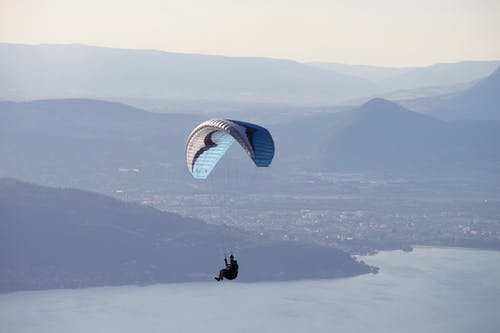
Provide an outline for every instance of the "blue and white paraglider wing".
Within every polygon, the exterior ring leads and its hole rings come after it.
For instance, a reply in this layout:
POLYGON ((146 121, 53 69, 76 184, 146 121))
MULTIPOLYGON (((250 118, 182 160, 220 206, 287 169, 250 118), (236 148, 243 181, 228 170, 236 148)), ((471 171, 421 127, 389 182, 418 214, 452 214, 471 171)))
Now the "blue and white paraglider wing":
POLYGON ((186 149, 186 158, 187 168, 195 179, 206 179, 219 161, 224 155, 233 143, 237 141, 253 161, 257 167, 266 167, 270 165, 274 156, 274 143, 271 135, 268 130, 260 126, 253 124, 239 121, 222 119, 213 119, 204 122, 196 127, 191 133, 188 139, 186 149))

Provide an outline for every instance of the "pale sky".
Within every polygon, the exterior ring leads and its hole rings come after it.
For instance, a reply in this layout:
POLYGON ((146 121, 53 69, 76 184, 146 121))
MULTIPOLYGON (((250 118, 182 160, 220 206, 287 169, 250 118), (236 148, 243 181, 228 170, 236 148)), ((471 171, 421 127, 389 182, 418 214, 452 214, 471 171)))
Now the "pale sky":
POLYGON ((320 61, 391 66, 421 66, 439 62, 453 62, 465 60, 500 60, 500 0, 207 0, 143 0, 139 1, 121 0, 0 0, 0 42, 35 44, 46 43, 74 43, 113 47, 140 49, 144 48, 176 52, 210 54, 233 56, 250 56, 282 58, 304 61, 320 61))

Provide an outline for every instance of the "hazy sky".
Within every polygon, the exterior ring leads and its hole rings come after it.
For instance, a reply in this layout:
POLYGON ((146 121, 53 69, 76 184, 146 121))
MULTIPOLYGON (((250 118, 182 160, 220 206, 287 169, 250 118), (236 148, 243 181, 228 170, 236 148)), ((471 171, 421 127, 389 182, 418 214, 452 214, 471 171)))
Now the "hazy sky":
POLYGON ((235 56, 257 56, 294 59, 301 61, 326 61, 394 66, 425 65, 433 63, 472 60, 500 59, 500 0, 247 0, 144 0, 140 1, 118 0, 0 0, 0 41, 20 43, 80 43, 112 47, 157 49, 167 51, 235 56))

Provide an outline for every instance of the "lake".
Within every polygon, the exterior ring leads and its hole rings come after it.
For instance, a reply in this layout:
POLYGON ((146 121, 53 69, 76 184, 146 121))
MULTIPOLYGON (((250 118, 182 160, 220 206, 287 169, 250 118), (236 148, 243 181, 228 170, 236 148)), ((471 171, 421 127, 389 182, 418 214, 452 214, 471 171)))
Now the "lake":
POLYGON ((374 256, 360 257, 366 262, 380 267, 380 273, 335 280, 315 280, 267 283, 215 282, 154 285, 145 287, 135 286, 90 288, 86 289, 19 292, 0 295, 0 333, 18 332, 84 333, 103 332, 218 332, 400 332, 500 332, 500 252, 449 248, 426 248, 420 247, 409 253, 398 251, 382 252, 374 256))

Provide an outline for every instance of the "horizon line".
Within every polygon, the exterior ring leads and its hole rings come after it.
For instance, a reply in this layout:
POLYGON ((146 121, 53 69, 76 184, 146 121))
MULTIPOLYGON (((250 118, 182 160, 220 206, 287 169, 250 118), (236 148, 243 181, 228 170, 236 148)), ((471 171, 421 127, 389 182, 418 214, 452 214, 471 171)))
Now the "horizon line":
POLYGON ((289 61, 304 64, 321 64, 333 64, 349 66, 360 66, 391 69, 414 69, 431 67, 437 65, 482 62, 500 62, 500 59, 485 59, 477 60, 466 59, 458 61, 442 62, 437 62, 426 65, 404 66, 392 66, 372 64, 349 63, 333 61, 320 61, 316 60, 312 61, 302 61, 290 58, 283 58, 268 56, 250 56, 240 55, 236 56, 230 55, 205 53, 189 52, 175 51, 152 48, 145 48, 123 47, 109 46, 83 43, 79 42, 69 43, 20 43, 16 42, 0 41, 0 45, 35 46, 77 46, 108 49, 136 51, 143 51, 167 53, 173 54, 199 56, 239 59, 264 59, 285 61, 289 61))

